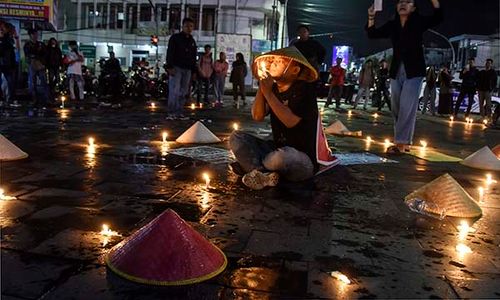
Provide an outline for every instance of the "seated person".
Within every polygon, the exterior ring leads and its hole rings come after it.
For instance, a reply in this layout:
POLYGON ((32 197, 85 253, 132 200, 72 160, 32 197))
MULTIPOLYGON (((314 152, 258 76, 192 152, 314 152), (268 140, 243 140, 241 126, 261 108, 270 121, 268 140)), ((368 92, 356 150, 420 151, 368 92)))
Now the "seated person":
MULTIPOLYGON (((231 150, 235 156, 242 173, 246 173, 243 177, 243 183, 253 189, 261 189, 267 186, 276 186, 280 177, 294 182, 308 179, 336 165, 339 161, 331 153, 324 135, 317 106, 315 87, 314 83, 318 77, 317 71, 294 46, 274 51, 263 55, 255 59, 252 68, 254 76, 259 80, 259 89, 252 108, 252 118, 257 121, 263 121, 269 113, 274 141, 265 141, 249 134, 237 131, 232 134, 229 141, 231 150)), ((237 169, 233 164, 233 170, 237 169)))

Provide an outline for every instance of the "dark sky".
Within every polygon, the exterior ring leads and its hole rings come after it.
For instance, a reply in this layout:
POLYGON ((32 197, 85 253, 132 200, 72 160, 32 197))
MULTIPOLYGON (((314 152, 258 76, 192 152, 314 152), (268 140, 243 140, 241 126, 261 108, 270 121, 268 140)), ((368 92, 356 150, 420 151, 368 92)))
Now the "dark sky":
MULTIPOLYGON (((303 23, 311 27, 311 34, 318 34, 330 32, 334 32, 333 40, 328 37, 316 37, 328 50, 333 45, 349 45, 354 47, 355 54, 359 56, 365 56, 390 47, 390 42, 384 41, 368 40, 363 28, 367 18, 367 8, 372 4, 374 0, 289 0, 288 9, 289 32, 291 37, 295 34, 297 25, 303 23)), ((498 33, 500 8, 498 0, 441 0, 445 15, 444 22, 434 29, 449 37, 465 34, 491 34, 498 33)), ((377 14, 377 25, 394 16, 396 0, 384 0, 384 11, 377 14)), ((432 6, 430 0, 416 0, 420 13, 425 14, 429 12, 432 6)), ((425 43, 438 42, 438 46, 447 47, 434 35, 426 32, 425 43)))

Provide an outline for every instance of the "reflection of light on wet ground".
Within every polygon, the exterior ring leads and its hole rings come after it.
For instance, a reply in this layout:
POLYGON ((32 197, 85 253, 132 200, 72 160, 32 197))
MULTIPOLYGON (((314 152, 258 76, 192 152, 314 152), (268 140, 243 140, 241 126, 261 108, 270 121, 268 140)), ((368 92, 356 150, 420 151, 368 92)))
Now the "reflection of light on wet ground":
POLYGON ((201 203, 200 204, 203 210, 210 208, 210 205, 209 205, 211 201, 210 193, 208 191, 204 191, 202 195, 201 203))
POLYGON ((330 275, 331 276, 334 278, 335 278, 345 284, 349 285, 351 282, 349 278, 345 275, 342 273, 338 271, 333 271, 335 272, 331 272, 330 275))
POLYGON ((118 232, 114 231, 111 230, 107 224, 103 224, 102 227, 102 229, 100 233, 103 237, 103 239, 102 246, 105 247, 109 242, 111 237, 120 236, 121 236, 118 232))
POLYGON ((465 240, 465 239, 470 231, 471 231, 471 229, 467 221, 466 220, 462 220, 460 224, 457 228, 459 229, 459 235, 458 239, 461 240, 465 240))
POLYGON ((462 259, 464 258, 466 254, 472 253, 472 252, 471 248, 466 245, 462 243, 458 243, 460 244, 457 244, 456 248, 455 248, 457 252, 460 259, 462 259))
POLYGON ((0 200, 3 201, 14 200, 17 198, 15 197, 14 197, 6 195, 4 189, 0 188, 0 200))
POLYGON ((205 188, 209 188, 210 184, 210 177, 208 173, 206 172, 205 171, 202 175, 203 178, 205 182, 205 188))
POLYGON ((62 120, 64 120, 68 118, 69 114, 69 109, 62 109, 58 110, 59 115, 62 120))
POLYGON ((95 167, 96 163, 96 147, 93 145, 89 145, 87 146, 86 161, 86 166, 90 168, 91 168, 95 167))
POLYGON ((484 189, 483 187, 479 187, 478 189, 479 197, 479 202, 482 202, 484 199, 484 189))
POLYGON ((168 142, 163 142, 160 147, 161 153, 162 156, 166 156, 167 155, 169 150, 169 146, 168 142))

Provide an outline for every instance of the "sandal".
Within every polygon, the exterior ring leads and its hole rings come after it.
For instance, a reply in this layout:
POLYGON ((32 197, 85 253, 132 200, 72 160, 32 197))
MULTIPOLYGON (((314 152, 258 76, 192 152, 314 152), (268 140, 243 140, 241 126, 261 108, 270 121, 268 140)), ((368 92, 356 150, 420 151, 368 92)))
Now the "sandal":
POLYGON ((395 155, 400 155, 402 154, 401 150, 396 146, 394 145, 387 148, 386 153, 392 155, 390 154, 395 155))

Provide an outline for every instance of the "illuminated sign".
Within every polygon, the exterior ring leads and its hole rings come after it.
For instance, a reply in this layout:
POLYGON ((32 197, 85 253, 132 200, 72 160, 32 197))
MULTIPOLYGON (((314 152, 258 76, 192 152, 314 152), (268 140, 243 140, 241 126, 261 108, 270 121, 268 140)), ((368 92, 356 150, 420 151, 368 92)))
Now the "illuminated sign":
POLYGON ((337 57, 341 57, 343 60, 341 66, 346 69, 349 66, 350 62, 351 47, 347 46, 333 46, 333 48, 332 65, 336 65, 336 61, 337 57))
POLYGON ((2 0, 0 3, 0 16, 9 18, 13 19, 43 21, 47 21, 54 24, 55 2, 52 0, 2 0))

